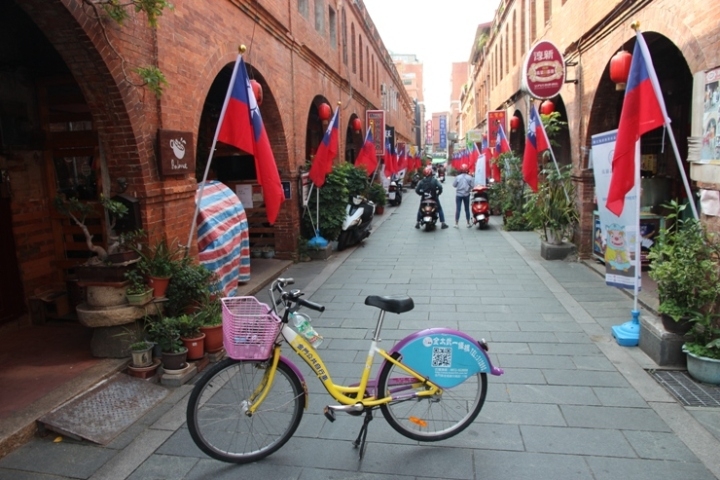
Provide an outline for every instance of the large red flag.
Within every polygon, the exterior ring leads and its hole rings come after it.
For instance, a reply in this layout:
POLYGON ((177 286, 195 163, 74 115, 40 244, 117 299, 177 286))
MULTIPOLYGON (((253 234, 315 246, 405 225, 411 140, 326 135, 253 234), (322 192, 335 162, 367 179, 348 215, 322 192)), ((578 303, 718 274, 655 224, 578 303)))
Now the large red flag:
POLYGON ((470 171, 474 172, 475 171, 476 163, 480 155, 480 153, 477 147, 476 143, 473 142, 473 148, 469 155, 469 167, 470 171))
POLYGON ((495 158, 499 157, 501 154, 510 152, 511 150, 509 144, 503 128, 502 124, 498 124, 498 130, 496 139, 495 154, 495 158))
POLYGON ((633 188, 635 181, 635 154, 636 144, 641 135, 663 125, 667 117, 663 99, 656 94, 652 79, 657 80, 651 58, 642 34, 638 31, 636 35, 636 42, 633 53, 629 76, 618 128, 617 139, 612 164, 612 171, 606 206, 613 213, 619 217, 622 213, 626 194, 633 188))
POLYGON ((393 174, 398 172, 397 163, 397 156, 394 150, 394 146, 390 145, 390 144, 387 140, 385 146, 384 163, 385 161, 384 173, 388 178, 393 174))
POLYGON ((537 124, 540 120, 535 109, 535 105, 531 105, 524 153, 523 157, 522 172, 524 181, 529 185, 533 192, 538 192, 538 143, 537 133, 538 129, 537 124))
POLYGON ((277 218, 281 204, 284 200, 284 194, 276 163, 257 103, 250 84, 245 63, 241 55, 238 55, 219 122, 220 126, 217 139, 222 142, 232 145, 254 156, 258 182, 262 187, 268 222, 273 225, 277 218))
POLYGON ((373 173, 377 167, 377 161, 374 142, 372 134, 372 129, 368 127, 364 142, 356 158, 355 163, 355 167, 365 166, 369 174, 373 173))
POLYGON ((318 188, 324 185, 326 176, 332 171, 333 161, 337 154, 338 150, 338 116, 339 108, 336 108, 333 116, 329 124, 313 159, 311 167, 309 171, 309 177, 318 188))

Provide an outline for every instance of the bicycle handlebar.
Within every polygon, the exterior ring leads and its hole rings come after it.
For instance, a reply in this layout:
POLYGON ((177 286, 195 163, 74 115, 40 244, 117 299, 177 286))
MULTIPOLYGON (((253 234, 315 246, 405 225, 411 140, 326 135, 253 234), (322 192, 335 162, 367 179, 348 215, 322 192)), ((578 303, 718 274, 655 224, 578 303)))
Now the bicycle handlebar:
POLYGON ((298 289, 288 292, 284 290, 285 286, 294 284, 294 278, 277 278, 273 283, 270 290, 271 296, 273 303, 273 309, 281 304, 284 304, 285 308, 291 308, 293 302, 299 306, 303 306, 319 312, 325 312, 325 306, 300 298, 304 293, 298 289), (280 293, 279 298, 275 298, 274 292, 280 293))
POLYGON ((312 302, 304 300, 300 298, 296 298, 298 299, 296 300, 299 305, 304 306, 313 310, 315 310, 321 313, 325 311, 325 306, 312 302))

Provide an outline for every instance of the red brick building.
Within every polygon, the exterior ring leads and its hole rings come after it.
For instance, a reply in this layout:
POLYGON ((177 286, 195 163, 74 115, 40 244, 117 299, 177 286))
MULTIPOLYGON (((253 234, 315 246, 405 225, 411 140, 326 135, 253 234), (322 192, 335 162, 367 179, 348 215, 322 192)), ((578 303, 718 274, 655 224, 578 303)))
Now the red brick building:
MULTIPOLYGON (((263 87, 264 99, 260 107, 282 181, 289 186, 290 199, 285 201, 276 224, 268 225, 261 205, 248 209, 251 236, 273 244, 279 258, 293 258, 298 243, 301 212, 300 173, 315 151, 324 130, 317 111, 320 104, 340 105, 340 158, 352 161, 364 135, 350 128, 355 117, 365 126, 365 110, 386 109, 386 124, 395 127, 397 141, 412 142, 413 106, 391 59, 361 1, 347 2, 331 0, 183 1, 162 13, 156 30, 149 27, 145 15, 132 13, 122 26, 105 18, 99 23, 89 4, 79 0, 13 0, 0 4, 0 164, 3 191, 0 197, 0 244, 3 288, 0 294, 0 324, 24 313, 28 296, 49 285, 63 283, 86 249, 78 231, 53 208, 52 201, 58 191, 80 192, 90 202, 96 201, 100 192, 111 196, 122 194, 139 208, 139 224, 156 238, 163 236, 186 243, 193 214, 197 180, 195 170, 179 175, 161 175, 158 166, 158 131, 184 131, 196 154, 194 160, 200 172, 206 162, 239 44, 249 47, 244 57, 251 76, 263 87), (134 68, 157 65, 168 81, 159 99, 142 84, 134 68), (386 92, 394 92, 395 98, 386 99, 386 92)), ((212 165, 220 165, 213 174, 231 185, 256 183, 251 157, 228 146, 218 145, 212 165)), ((100 217, 95 231, 100 242, 104 218, 100 217)))

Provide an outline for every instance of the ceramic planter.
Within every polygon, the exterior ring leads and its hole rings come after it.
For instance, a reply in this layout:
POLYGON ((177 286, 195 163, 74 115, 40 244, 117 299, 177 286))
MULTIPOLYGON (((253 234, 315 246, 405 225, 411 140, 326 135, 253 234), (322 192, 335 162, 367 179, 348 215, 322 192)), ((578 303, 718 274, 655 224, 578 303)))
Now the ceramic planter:
POLYGON ((126 294, 128 304, 133 305, 145 305, 153 299, 153 289, 149 289, 146 292, 138 294, 126 294))
POLYGON ((142 350, 131 350, 132 362, 132 366, 138 368, 142 367, 146 367, 152 364, 153 360, 152 352, 153 346, 152 344, 148 343, 146 348, 142 350))
POLYGON ((222 324, 214 326, 206 326, 200 327, 201 332, 205 333, 205 339, 204 343, 205 347, 205 351, 209 353, 215 353, 223 349, 223 335, 222 324))
POLYGON ((162 352, 162 360, 163 368, 167 370, 181 370, 185 366, 187 358, 187 348, 183 347, 181 351, 176 353, 172 352, 162 352))
POLYGON ((686 349, 683 345, 683 350, 687 356, 687 370, 691 377, 698 381, 709 384, 716 385, 720 385, 720 360, 699 356, 689 352, 686 349))
POLYGON ((672 333, 679 335, 684 335, 689 332, 693 325, 692 321, 687 319, 683 318, 679 321, 675 321, 673 318, 666 314, 661 314, 660 317, 664 328, 667 332, 672 333))
POLYGON ((143 367, 136 367, 132 365, 128 365, 128 374, 134 377, 144 379, 149 378, 155 375, 157 369, 161 363, 159 359, 155 359, 150 365, 143 367))
POLYGON ((197 360, 203 358, 205 350, 204 344, 205 334, 201 333, 198 337, 192 338, 187 338, 181 337, 181 340, 187 349, 187 360, 197 360))

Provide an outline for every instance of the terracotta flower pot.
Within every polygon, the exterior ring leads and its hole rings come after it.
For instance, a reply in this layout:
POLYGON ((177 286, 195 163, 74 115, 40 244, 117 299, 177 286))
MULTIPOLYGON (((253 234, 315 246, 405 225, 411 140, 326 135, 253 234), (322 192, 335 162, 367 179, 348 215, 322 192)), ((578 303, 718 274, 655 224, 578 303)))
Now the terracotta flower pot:
POLYGON ((223 335, 222 324, 215 326, 206 326, 200 327, 201 332, 205 333, 205 351, 209 353, 214 353, 222 350, 223 346, 223 335))
POLYGON ((187 338, 181 337, 181 340, 187 349, 187 360, 197 360, 203 358, 205 350, 204 344, 205 334, 201 333, 198 337, 192 338, 187 338))
POLYGON ((171 277, 157 277, 150 276, 148 279, 148 286, 154 289, 154 297, 159 298, 165 297, 168 286, 171 277))

